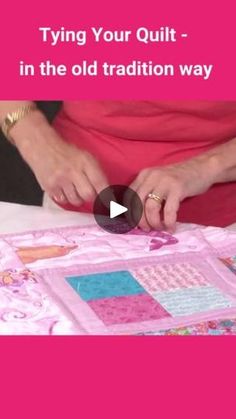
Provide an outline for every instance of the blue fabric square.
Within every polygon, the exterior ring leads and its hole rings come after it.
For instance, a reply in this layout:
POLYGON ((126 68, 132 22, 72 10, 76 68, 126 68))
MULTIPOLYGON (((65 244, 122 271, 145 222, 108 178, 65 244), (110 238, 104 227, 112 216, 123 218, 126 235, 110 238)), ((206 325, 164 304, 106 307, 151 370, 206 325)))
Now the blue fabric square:
POLYGON ((87 301, 95 299, 106 298, 120 296, 125 296, 138 294, 147 292, 144 289, 128 271, 117 271, 115 272, 109 272, 86 275, 80 276, 76 276, 66 277, 66 280, 72 287, 81 297, 83 300, 87 301))
POLYGON ((201 287, 193 287, 153 293, 153 297, 174 317, 194 314, 211 310, 222 309, 230 307, 234 305, 219 289, 212 286, 205 286, 201 287))

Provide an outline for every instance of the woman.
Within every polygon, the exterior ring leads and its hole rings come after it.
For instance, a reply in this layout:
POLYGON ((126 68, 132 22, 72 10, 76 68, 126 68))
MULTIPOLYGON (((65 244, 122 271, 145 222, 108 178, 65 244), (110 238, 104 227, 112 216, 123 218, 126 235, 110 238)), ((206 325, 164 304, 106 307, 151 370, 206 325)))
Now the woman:
POLYGON ((0 122, 4 131, 17 148, 34 173, 43 190, 63 208, 84 211, 91 211, 94 198, 99 192, 110 184, 121 184, 128 185, 138 193, 144 205, 144 212, 139 226, 146 230, 164 228, 174 231, 176 220, 208 225, 225 226, 235 222, 236 218, 236 102, 176 101, 92 101, 65 102, 52 128, 38 109, 33 109, 33 103, 25 101, 0 102, 0 122), (11 118, 14 111, 18 111, 17 121, 12 124, 5 120, 8 113, 11 118))

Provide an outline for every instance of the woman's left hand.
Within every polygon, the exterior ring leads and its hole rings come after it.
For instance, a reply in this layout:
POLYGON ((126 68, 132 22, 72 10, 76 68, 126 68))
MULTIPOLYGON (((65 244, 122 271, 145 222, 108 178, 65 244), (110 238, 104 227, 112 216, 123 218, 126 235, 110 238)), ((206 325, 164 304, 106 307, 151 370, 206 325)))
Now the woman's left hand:
POLYGON ((143 215, 139 224, 139 227, 146 231, 153 229, 166 229, 172 232, 174 231, 180 204, 185 198, 194 196, 203 193, 208 190, 210 186, 214 183, 210 160, 208 163, 205 158, 198 157, 181 163, 160 167, 154 167, 142 170, 135 180, 130 186, 133 190, 137 192, 143 204, 143 215), (147 196, 152 193, 159 197, 162 203, 147 196))

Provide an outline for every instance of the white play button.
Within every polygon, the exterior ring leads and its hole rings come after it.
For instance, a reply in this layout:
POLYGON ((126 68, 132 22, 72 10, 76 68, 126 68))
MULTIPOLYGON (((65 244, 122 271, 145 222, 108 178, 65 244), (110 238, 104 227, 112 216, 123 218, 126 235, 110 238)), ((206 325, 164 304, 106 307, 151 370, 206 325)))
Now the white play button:
POLYGON ((110 185, 110 186, 101 191, 97 196, 94 202, 93 211, 94 217, 98 225, 104 230, 110 233, 117 234, 124 234, 128 233, 137 227, 142 216, 143 210, 143 206, 138 194, 127 186, 123 185, 110 185))
POLYGON ((110 201, 110 218, 114 218, 128 211, 128 208, 125 207, 121 205, 116 202, 112 201, 110 201))

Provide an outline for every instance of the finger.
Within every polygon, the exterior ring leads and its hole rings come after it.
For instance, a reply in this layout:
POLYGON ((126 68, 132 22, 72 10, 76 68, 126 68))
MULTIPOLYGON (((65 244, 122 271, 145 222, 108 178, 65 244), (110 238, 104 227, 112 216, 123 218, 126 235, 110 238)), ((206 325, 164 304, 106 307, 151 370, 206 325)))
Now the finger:
POLYGON ((145 213, 146 219, 151 228, 155 230, 159 230, 163 228, 163 225, 162 225, 160 212, 162 207, 161 203, 154 200, 155 199, 147 198, 145 204, 145 213))
POLYGON ((137 191, 144 182, 148 180, 147 179, 149 175, 150 172, 147 170, 143 170, 140 173, 129 186, 132 190, 137 192, 137 191))
POLYGON ((115 193, 116 192, 117 192, 116 195, 119 195, 118 190, 114 189, 111 187, 106 187, 106 192, 100 194, 100 199, 103 204, 107 209, 110 208, 110 203, 111 201, 118 202, 122 203, 122 197, 118 196, 116 198, 115 193))
MULTIPOLYGON (((109 184, 107 179, 105 175, 97 161, 95 159, 91 159, 91 155, 90 158, 86 163, 84 169, 84 173, 86 177, 87 177, 95 192, 93 199, 94 200, 98 194, 105 189, 108 188, 109 184)), ((106 208, 110 208, 110 201, 116 201, 115 196, 111 189, 108 189, 106 194, 101 194, 101 200, 103 204, 106 208)))
MULTIPOLYGON (((104 173, 103 172, 99 164, 95 161, 94 160, 93 164, 88 164, 85 168, 85 173, 93 187, 94 188, 97 195, 109 186, 108 180, 104 173)), ((110 187, 106 192, 105 194, 101 194, 100 198, 103 204, 106 208, 110 208, 110 201, 112 201, 116 202, 117 200, 114 193, 110 187)))
POLYGON ((96 192, 94 188, 87 177, 84 173, 80 173, 79 177, 79 179, 77 175, 75 179, 73 179, 73 184, 79 197, 81 197, 83 201, 88 202, 93 202, 96 196, 96 192))
POLYGON ((63 186, 63 191, 65 196, 70 203, 75 206, 79 206, 81 205, 83 201, 81 197, 79 196, 77 191, 74 185, 73 184, 68 182, 64 185, 63 186))
POLYGON ((130 209, 129 213, 128 215, 131 223, 135 223, 135 221, 138 217, 139 213, 139 209, 137 209, 137 205, 139 205, 139 201, 138 203, 137 200, 135 193, 138 195, 141 201, 143 208, 142 216, 138 225, 141 228, 146 231, 150 231, 150 227, 147 222, 146 219, 144 209, 145 197, 145 193, 143 196, 142 191, 143 183, 146 176, 141 172, 134 180, 129 186, 129 187, 133 192, 134 190, 134 194, 130 193, 125 194, 125 203, 124 205, 130 209), (138 211, 138 216, 137 214, 138 211))
POLYGON ((108 181, 99 164, 95 161, 91 162, 93 163, 90 162, 85 165, 85 169, 84 170, 85 174, 98 195, 103 189, 104 189, 108 187, 109 185, 108 181))
MULTIPOLYGON (((148 232, 152 229, 151 228, 150 224, 149 224, 146 216, 145 207, 146 198, 149 192, 147 192, 149 186, 143 185, 141 187, 136 190, 138 191, 136 191, 143 205, 143 211, 142 216, 138 225, 139 225, 140 228, 145 231, 148 232)), ((134 211, 134 207, 133 210, 131 211, 134 211)), ((150 191, 150 186, 149 189, 150 191)))
POLYGON ((64 204, 68 202, 66 197, 62 189, 62 188, 58 188, 60 187, 54 189, 49 192, 49 196, 57 203, 60 204, 64 204))
POLYGON ((137 196, 136 192, 132 192, 134 191, 128 187, 123 196, 122 205, 129 209, 128 210, 125 214, 127 221, 130 225, 130 226, 135 225, 135 220, 136 220, 138 216, 137 213, 139 213, 139 202, 137 202, 137 196))
POLYGON ((168 231, 172 233, 175 231, 177 218, 177 214, 179 209, 180 203, 180 199, 179 195, 170 192, 168 196, 167 197, 164 207, 164 223, 167 230, 168 231))

